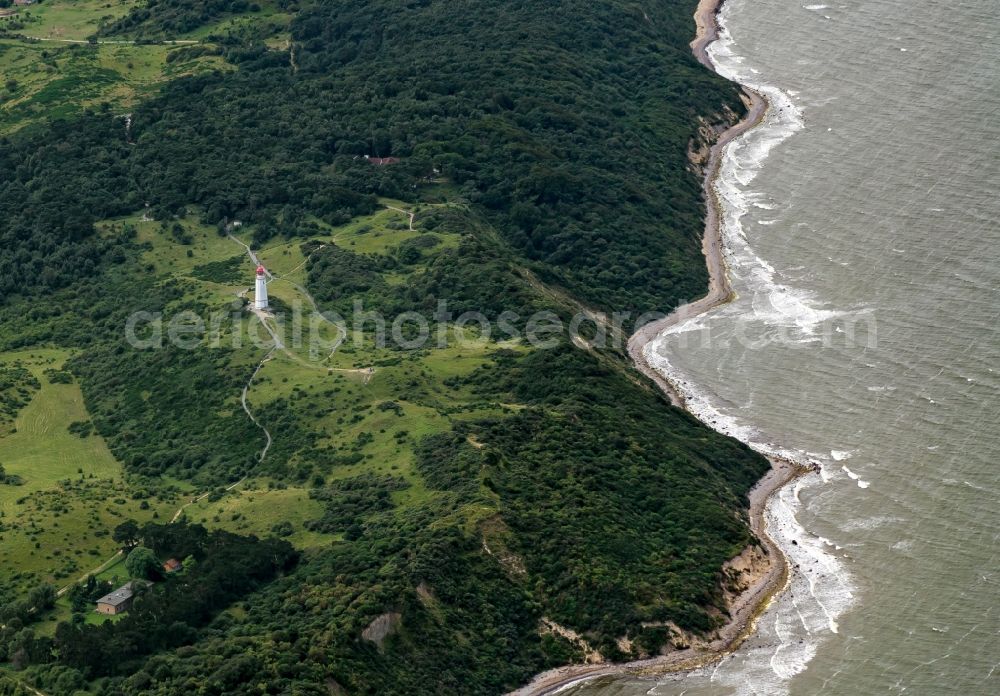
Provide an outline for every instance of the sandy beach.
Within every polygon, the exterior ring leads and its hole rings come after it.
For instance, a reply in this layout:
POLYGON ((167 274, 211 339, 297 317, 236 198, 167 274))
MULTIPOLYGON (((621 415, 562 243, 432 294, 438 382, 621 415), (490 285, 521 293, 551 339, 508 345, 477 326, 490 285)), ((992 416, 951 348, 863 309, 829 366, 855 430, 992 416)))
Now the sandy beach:
MULTIPOLYGON (((788 563, 783 553, 767 533, 764 514, 770 496, 805 470, 794 462, 771 458, 772 468, 749 493, 749 517, 751 529, 760 540, 765 552, 765 562, 749 574, 747 588, 730 602, 730 621, 700 645, 635 662, 567 666, 540 674, 529 684, 513 692, 508 696, 541 696, 554 693, 575 683, 618 674, 653 677, 657 675, 692 670, 711 663, 736 649, 753 631, 756 619, 788 581, 788 563)), ((733 294, 726 271, 718 201, 714 184, 725 147, 733 140, 760 123, 769 105, 764 97, 744 87, 747 115, 721 133, 712 144, 704 170, 704 184, 707 206, 703 251, 709 273, 709 287, 706 296, 679 308, 664 318, 641 327, 629 340, 628 351, 637 368, 660 386, 676 406, 684 407, 683 397, 678 389, 648 364, 644 352, 649 342, 669 327, 731 301, 733 294)), ((715 70, 706 49, 718 36, 717 13, 724 0, 700 0, 695 16, 697 31, 691 47, 696 58, 708 68, 715 70)))

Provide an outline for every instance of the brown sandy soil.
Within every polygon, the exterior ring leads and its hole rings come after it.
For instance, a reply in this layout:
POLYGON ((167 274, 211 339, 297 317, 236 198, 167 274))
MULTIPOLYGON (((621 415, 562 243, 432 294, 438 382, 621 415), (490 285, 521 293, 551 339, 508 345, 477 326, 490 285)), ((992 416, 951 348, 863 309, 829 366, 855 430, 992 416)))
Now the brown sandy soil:
MULTIPOLYGON (((513 692, 508 696, 545 696, 574 683, 608 675, 624 674, 647 676, 690 670, 715 661, 734 650, 753 632, 756 620, 776 594, 787 585, 788 565, 782 552, 767 534, 764 513, 766 504, 771 495, 806 470, 792 462, 772 457, 772 468, 749 493, 749 517, 751 529, 761 542, 759 547, 750 546, 723 569, 736 580, 738 594, 728 593, 730 621, 708 638, 691 640, 689 647, 648 659, 622 664, 573 665, 548 671, 535 677, 531 683, 513 692)), ((744 88, 747 116, 720 134, 711 147, 704 169, 704 183, 708 205, 703 247, 710 278, 708 293, 700 299, 679 308, 665 318, 643 326, 629 339, 629 353, 639 370, 656 382, 677 406, 684 407, 683 396, 669 381, 653 369, 645 359, 644 349, 651 340, 671 326, 731 301, 733 293, 727 276, 719 217, 719 205, 714 184, 725 145, 760 123, 768 107, 766 100, 754 91, 744 88)), ((697 34, 690 47, 698 60, 710 69, 714 68, 705 48, 719 36, 716 15, 723 0, 701 0, 695 14, 697 34)))

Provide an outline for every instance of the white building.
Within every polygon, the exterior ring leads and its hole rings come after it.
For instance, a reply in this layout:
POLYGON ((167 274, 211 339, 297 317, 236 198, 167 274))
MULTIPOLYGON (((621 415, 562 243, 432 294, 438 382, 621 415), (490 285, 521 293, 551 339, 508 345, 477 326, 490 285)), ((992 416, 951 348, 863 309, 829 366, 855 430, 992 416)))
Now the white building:
POLYGON ((261 310, 268 308, 268 299, 266 286, 267 282, 264 266, 260 265, 256 271, 256 280, 254 308, 261 310))

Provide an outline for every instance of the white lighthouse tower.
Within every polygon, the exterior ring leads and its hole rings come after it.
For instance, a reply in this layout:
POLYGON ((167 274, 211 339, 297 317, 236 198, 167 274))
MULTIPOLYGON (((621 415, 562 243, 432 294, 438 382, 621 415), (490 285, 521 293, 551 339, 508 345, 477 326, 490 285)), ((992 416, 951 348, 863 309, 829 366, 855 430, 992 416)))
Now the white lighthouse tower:
POLYGON ((254 309, 263 310, 268 308, 268 299, 266 285, 267 281, 264 267, 260 264, 256 270, 256 285, 255 290, 254 309))

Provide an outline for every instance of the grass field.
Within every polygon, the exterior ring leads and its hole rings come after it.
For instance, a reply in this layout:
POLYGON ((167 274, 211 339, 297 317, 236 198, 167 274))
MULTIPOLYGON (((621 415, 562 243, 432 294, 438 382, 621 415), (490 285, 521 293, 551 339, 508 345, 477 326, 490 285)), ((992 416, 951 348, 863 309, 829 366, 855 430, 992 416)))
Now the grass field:
POLYGON ((158 511, 163 514, 173 507, 173 499, 150 499, 146 508, 124 482, 122 470, 99 435, 91 434, 82 438, 68 431, 70 424, 90 421, 77 383, 51 383, 46 371, 61 368, 69 353, 50 348, 0 354, 0 364, 19 364, 28 368, 43 386, 17 416, 14 431, 0 439, 0 460, 8 474, 16 474, 24 483, 18 486, 0 485, 0 585, 28 586, 43 581, 59 584, 95 566, 116 551, 108 531, 125 519, 150 520, 158 511))
POLYGON ((252 534, 262 537, 274 534, 273 528, 279 523, 288 522, 294 531, 287 539, 297 547, 304 549, 330 543, 334 537, 309 531, 304 528, 304 523, 322 515, 322 504, 309 498, 307 489, 295 487, 281 489, 277 488, 256 487, 261 482, 252 482, 250 486, 236 489, 214 503, 205 500, 187 508, 185 514, 189 521, 202 524, 209 528, 220 528, 243 534, 252 534))
MULTIPOLYGON (((39 380, 43 386, 33 400, 17 415, 15 432, 0 440, 0 458, 9 472, 21 475, 26 482, 18 489, 22 495, 46 488, 78 469, 101 478, 117 478, 121 471, 100 436, 92 436, 83 440, 65 430, 71 422, 89 420, 78 384, 51 384, 44 371, 51 369, 58 370, 68 356, 64 351, 36 349, 27 351, 0 354, 0 364, 24 364, 39 380)), ((0 500, 8 501, 12 495, 0 492, 0 500)))
POLYGON ((210 55, 167 61, 172 52, 183 51, 185 47, 158 45, 87 45, 44 42, 27 42, 3 38, 0 42, 0 72, 5 77, 0 89, 0 132, 9 132, 39 119, 69 116, 85 108, 110 110, 111 115, 120 115, 140 99, 151 94, 163 82, 186 75, 207 71, 233 69, 222 57, 210 55))
MULTIPOLYGON (((459 341, 451 329, 447 346, 407 351, 377 346, 370 326, 359 341, 318 357, 293 341, 264 366, 248 393, 250 406, 257 414, 280 401, 288 401, 299 431, 317 435, 317 448, 344 456, 344 461, 294 484, 261 477, 246 480, 232 490, 196 500, 203 493, 187 483, 163 479, 151 493, 129 480, 101 437, 87 430, 90 419, 78 384, 73 379, 52 381, 51 370, 60 370, 71 353, 52 347, 0 353, 0 365, 24 365, 41 385, 0 432, 0 465, 22 485, 0 484, 0 595, 16 596, 43 582, 61 588, 108 562, 97 577, 119 583, 128 578, 111 531, 124 520, 168 522, 183 505, 184 520, 238 533, 265 536, 277 533, 304 551, 340 541, 342 535, 311 532, 308 524, 323 517, 326 504, 309 496, 311 487, 362 474, 403 478, 409 486, 391 493, 400 513, 442 494, 427 488, 416 470, 415 446, 424 436, 448 431, 457 419, 501 415, 515 406, 480 402, 469 389, 444 385, 446 379, 466 375, 488 362, 498 344, 459 341)), ((185 45, 133 44, 110 37, 100 43, 85 43, 99 28, 139 3, 125 0, 48 0, 0 21, 0 30, 21 23, 16 32, 32 38, 0 38, 0 136, 44 119, 68 116, 87 108, 118 118, 168 80, 202 71, 234 69, 219 56, 187 58, 185 45)), ((129 225, 144 250, 144 271, 158 279, 177 279, 185 285, 184 297, 167 314, 183 305, 231 312, 252 295, 254 267, 243 247, 199 221, 200 211, 193 209, 185 218, 164 222, 149 220, 141 212, 97 225, 106 235, 129 225)), ((307 237, 270 240, 258 254, 274 277, 268 291, 279 305, 313 309, 306 292, 308 259, 302 253, 302 243, 313 240, 366 255, 392 255, 410 240, 427 234, 418 223, 430 206, 414 208, 418 225, 411 226, 409 204, 384 198, 378 211, 336 228, 314 219, 317 231, 307 237)), ((226 18, 174 39, 204 42, 229 33, 283 47, 291 18, 265 0, 260 13, 226 18)), ((44 635, 71 614, 65 595, 35 627, 44 635)), ((435 252, 458 246, 461 236, 437 231, 428 237, 435 252)), ((398 284, 423 267, 419 259, 385 276, 398 284)), ((255 364, 266 351, 246 344, 233 360, 255 364)), ((471 507, 457 512, 473 520, 496 511, 471 507)), ((329 343, 338 335, 328 323, 319 323, 321 336, 329 343)), ((238 327, 246 332, 258 319, 244 311, 238 327)), ((225 408, 239 411, 239 392, 233 392, 225 408)), ((284 435, 281 428, 264 421, 278 443, 284 435)), ((110 620, 91 612, 84 618, 89 624, 110 620)), ((250 241, 253 228, 236 229, 241 239, 250 241)), ((293 471, 301 451, 288 464, 293 471)))
MULTIPOLYGON (((378 201, 384 208, 371 215, 356 218, 346 225, 330 229, 333 242, 358 254, 385 254, 392 248, 407 240, 423 235, 419 228, 419 218, 422 213, 436 207, 447 207, 447 204, 417 206, 391 199, 383 198, 378 201), (410 230, 409 215, 399 211, 415 212, 416 230, 410 230)), ((441 236, 441 249, 457 246, 459 236, 452 234, 445 234, 441 236)))
POLYGON ((257 3, 260 8, 258 12, 226 17, 177 37, 190 40, 205 40, 217 36, 233 35, 255 40, 263 40, 273 47, 287 46, 290 35, 289 27, 294 15, 290 13, 281 11, 273 0, 266 0, 257 3))
MULTIPOLYGON (((150 497, 126 484, 122 470, 99 435, 93 434, 82 438, 69 432, 69 424, 89 421, 77 383, 51 383, 48 371, 61 369, 69 353, 53 349, 34 349, 0 354, 0 366, 17 365, 26 367, 42 385, 29 403, 17 414, 13 431, 0 439, 0 460, 7 473, 20 477, 22 485, 0 485, 0 587, 19 592, 45 581, 62 588, 113 556, 117 548, 109 533, 125 519, 168 521, 182 504, 196 494, 165 480, 163 490, 176 489, 150 497)), ((288 521, 295 531, 288 539, 302 549, 331 541, 333 537, 308 531, 303 526, 306 521, 318 517, 322 511, 320 504, 309 499, 307 490, 299 488, 255 488, 251 482, 247 488, 232 491, 214 502, 207 499, 185 508, 187 520, 236 532, 268 536, 277 522, 288 521)), ((43 633, 69 614, 69 603, 61 599, 53 615, 39 625, 43 633)), ((120 561, 97 576, 103 579, 126 580, 126 574, 120 561)), ((103 617, 88 617, 88 621, 104 621, 103 617)))
MULTIPOLYGON (((0 30, 47 42, 84 42, 94 37, 101 28, 128 14, 131 10, 144 4, 143 0, 46 0, 27 7, 11 8, 10 12, 0 17, 0 30)), ((217 36, 234 36, 247 40, 265 41, 273 47, 287 46, 290 24, 294 15, 281 10, 273 0, 260 0, 256 4, 260 10, 238 15, 227 15, 191 31, 166 36, 143 27, 117 35, 102 37, 101 42, 128 41, 138 38, 190 42, 202 41, 217 36)))
MULTIPOLYGON (((366 326, 359 345, 354 341, 352 322, 345 327, 353 334, 334 354, 309 355, 307 333, 301 346, 296 343, 286 320, 283 335, 287 350, 276 354, 262 369, 247 395, 252 410, 258 413, 279 400, 291 403, 297 419, 307 431, 320 434, 318 447, 361 457, 356 463, 337 466, 325 476, 328 481, 367 473, 405 478, 410 487, 392 493, 400 508, 426 501, 431 494, 414 468, 414 446, 426 435, 448 431, 456 419, 503 415, 517 405, 480 403, 470 391, 443 386, 444 380, 468 374, 489 362, 489 354, 501 347, 522 350, 517 344, 488 344, 470 333, 460 337, 453 328, 446 332, 446 346, 408 352, 376 345, 372 326, 366 326)), ((401 243, 425 233, 417 229, 411 231, 408 214, 387 207, 338 228, 320 224, 322 233, 303 238, 270 240, 257 254, 275 278, 268 284, 268 294, 288 306, 300 305, 308 312, 310 306, 301 289, 307 283, 306 262, 300 247, 307 239, 337 245, 361 254, 390 254, 401 243)), ((216 503, 203 502, 187 510, 188 519, 237 530, 266 534, 277 521, 291 521, 294 532, 291 541, 302 548, 331 538, 312 538, 300 525, 321 515, 321 505, 309 499, 305 488, 294 488, 282 491, 232 493, 216 503)), ((193 259, 168 236, 158 230, 158 223, 140 223, 139 238, 153 247, 145 256, 157 270, 188 278, 198 262, 228 260, 242 248, 209 230, 183 222, 192 240, 193 259)), ((252 282, 253 267, 248 258, 239 264, 246 274, 245 283, 228 287, 230 293, 252 282)), ((458 245, 459 235, 435 233, 439 240, 438 249, 458 245)), ((408 211, 405 203, 386 199, 381 204, 408 211)), ((249 243, 253 229, 239 229, 240 238, 249 243)), ((277 443, 283 435, 280 431, 271 430, 277 443)), ((202 292, 192 289, 191 297, 201 297, 202 292)))
POLYGON ((14 19, 24 27, 18 30, 28 36, 45 39, 72 40, 85 40, 96 32, 102 23, 112 21, 128 13, 132 8, 142 4, 140 0, 47 0, 19 9, 14 19))
MULTIPOLYGON (((235 256, 244 256, 243 249, 224 236, 220 236, 214 226, 201 224, 194 213, 177 222, 190 239, 190 243, 177 243, 168 228, 173 226, 174 220, 165 228, 162 222, 143 219, 143 215, 136 215, 111 221, 111 224, 129 224, 136 228, 138 242, 147 246, 148 250, 143 255, 144 261, 152 264, 154 272, 159 276, 191 277, 196 267, 215 261, 222 261, 235 256)), ((245 263, 247 284, 252 283, 253 269, 248 258, 245 263)), ((110 223, 101 223, 102 228, 110 223)))
MULTIPOLYGON (((502 415, 518 405, 481 402, 467 387, 445 385, 447 379, 466 375, 490 361, 490 353, 501 347, 523 351, 518 344, 487 343, 447 328, 446 345, 406 351, 376 345, 370 326, 357 345, 350 343, 320 360, 290 341, 287 352, 279 352, 263 368, 247 394, 250 406, 258 415, 280 400, 289 404, 300 429, 318 435, 316 448, 351 456, 322 475, 327 482, 368 473, 405 479, 410 486, 392 493, 401 511, 439 494, 426 488, 415 468, 415 445, 426 435, 448 431, 458 419, 502 415)), ((108 533, 124 519, 165 521, 200 492, 164 481, 165 492, 149 499, 129 488, 118 465, 99 436, 79 437, 69 432, 69 424, 89 420, 77 384, 51 384, 45 370, 59 368, 69 355, 65 351, 40 349, 0 355, 0 364, 22 362, 43 385, 16 417, 16 431, 0 440, 0 460, 9 472, 25 478, 23 487, 0 487, 0 509, 4 510, 0 571, 0 583, 25 587, 46 579, 62 586, 110 557, 116 549, 108 533)), ((211 308, 230 308, 237 295, 251 286, 254 268, 242 247, 201 222, 195 210, 185 218, 165 225, 136 215, 100 223, 105 233, 131 225, 145 250, 142 259, 154 277, 181 279, 188 287, 183 303, 195 302, 211 308)), ((310 532, 306 524, 323 516, 324 504, 308 496, 315 479, 297 486, 253 477, 232 491, 206 498, 185 507, 184 518, 211 527, 266 537, 277 529, 299 548, 305 549, 336 542, 339 536, 310 532)), ((342 228, 323 229, 316 240, 371 254, 385 254, 420 232, 410 230, 407 215, 393 210, 383 210, 342 228)), ((285 303, 308 302, 301 289, 306 283, 306 261, 300 248, 305 239, 275 240, 259 253, 276 277, 268 291, 285 303)), ((250 345, 243 350, 249 365, 263 354, 250 345)), ((457 243, 457 235, 440 234, 442 244, 457 243)), ((277 444, 284 435, 280 428, 269 424, 277 444)), ((246 311, 241 328, 256 320, 246 311)), ((469 510, 470 519, 489 512, 469 510)), ((69 610, 60 604, 56 618, 69 610)), ((239 409, 237 392, 230 402, 239 409)), ((240 230, 247 240, 252 230, 240 230)))
POLYGON ((130 44, 130 37, 110 38, 88 43, 101 26, 123 16, 141 4, 140 0, 48 0, 0 17, 0 33, 8 37, 0 40, 0 134, 11 132, 37 120, 69 116, 85 108, 106 109, 118 116, 138 101, 150 95, 165 81, 207 71, 236 69, 218 55, 186 56, 184 44, 201 43, 210 35, 237 34, 251 40, 268 41, 275 46, 287 43, 290 15, 280 13, 274 3, 264 1, 260 12, 244 16, 227 18, 213 25, 200 28, 188 36, 166 37, 177 40, 179 44, 130 44))

